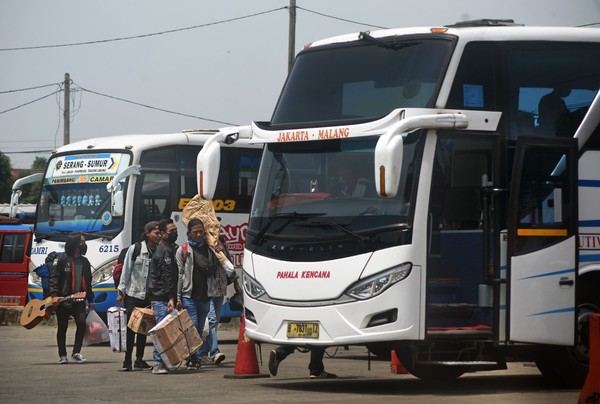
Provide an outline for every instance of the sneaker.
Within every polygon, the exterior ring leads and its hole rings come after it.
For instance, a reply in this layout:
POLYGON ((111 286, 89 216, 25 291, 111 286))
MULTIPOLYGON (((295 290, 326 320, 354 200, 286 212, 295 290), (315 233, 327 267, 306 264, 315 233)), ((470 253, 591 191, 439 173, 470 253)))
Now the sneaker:
POLYGON ((203 365, 212 365, 215 363, 207 356, 202 356, 200 360, 200 363, 203 365))
POLYGON ((131 360, 125 360, 123 363, 121 370, 124 371, 131 371, 132 369, 132 365, 131 360))
POLYGON ((330 379, 337 378, 337 375, 332 373, 329 373, 325 371, 324 371, 319 374, 312 374, 310 375, 310 379, 330 379))
POLYGON ((68 358, 65 356, 61 356, 59 360, 59 364, 68 364, 68 358))
POLYGON ((277 375, 279 365, 281 361, 277 359, 277 354, 276 350, 273 350, 270 352, 268 365, 270 374, 273 376, 277 375))
POLYGON ((219 353, 216 353, 213 359, 214 364, 217 365, 221 363, 225 360, 226 356, 222 353, 218 352, 219 353))
POLYGON ((193 360, 189 360, 186 362, 186 366, 187 370, 196 370, 200 369, 201 365, 201 363, 194 359, 193 360))
POLYGON ((86 363, 87 361, 80 353, 76 353, 72 355, 72 360, 76 363, 86 363))
POLYGON ((168 370, 163 363, 162 363, 153 366, 152 373, 155 374, 164 374, 168 373, 168 370))
POLYGON ((147 362, 139 358, 135 360, 134 364, 134 368, 140 370, 145 370, 152 369, 152 365, 151 367, 147 362))

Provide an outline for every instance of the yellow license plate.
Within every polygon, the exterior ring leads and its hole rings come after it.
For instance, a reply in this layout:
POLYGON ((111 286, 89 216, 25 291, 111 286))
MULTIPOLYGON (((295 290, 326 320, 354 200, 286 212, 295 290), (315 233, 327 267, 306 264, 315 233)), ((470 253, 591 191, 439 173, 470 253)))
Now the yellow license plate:
POLYGON ((289 322, 287 328, 287 338, 318 338, 319 334, 319 324, 311 322, 309 323, 301 322, 289 322))

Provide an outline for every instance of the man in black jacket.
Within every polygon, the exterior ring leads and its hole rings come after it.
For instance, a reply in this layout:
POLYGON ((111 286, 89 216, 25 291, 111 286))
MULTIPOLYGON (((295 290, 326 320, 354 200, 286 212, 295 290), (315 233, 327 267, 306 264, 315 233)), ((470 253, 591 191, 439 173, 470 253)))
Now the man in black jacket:
MULTIPOLYGON (((175 307, 175 301, 177 289, 177 278, 178 270, 175 255, 177 248, 176 240, 178 235, 176 226, 171 219, 164 219, 159 222, 159 229, 162 234, 162 239, 155 252, 150 263, 148 278, 147 292, 147 296, 151 303, 155 319, 157 324, 165 318, 175 307)), ((161 374, 169 372, 163 361, 155 344, 153 355, 154 365, 152 372, 156 374, 161 374)))
POLYGON ((85 292, 85 299, 87 299, 90 310, 94 309, 94 296, 91 283, 91 266, 85 255, 87 251, 84 234, 77 232, 73 232, 67 238, 65 244, 65 254, 61 255, 56 264, 52 269, 49 282, 49 291, 54 303, 59 305, 56 312, 57 320, 57 342, 60 360, 59 364, 67 364, 66 335, 69 317, 73 315, 76 325, 76 334, 71 359, 76 363, 85 363, 86 359, 80 353, 85 334, 86 324, 85 302, 67 300, 57 303, 63 298, 79 292, 85 292))

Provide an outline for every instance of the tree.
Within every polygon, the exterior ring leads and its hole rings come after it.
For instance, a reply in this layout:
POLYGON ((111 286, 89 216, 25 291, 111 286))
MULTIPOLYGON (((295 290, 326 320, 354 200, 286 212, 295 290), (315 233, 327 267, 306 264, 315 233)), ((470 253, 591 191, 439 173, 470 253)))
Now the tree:
MULTIPOLYGON (((20 203, 31 203, 33 204, 37 203, 37 199, 40 191, 41 186, 41 182, 37 182, 35 183, 27 184, 22 187, 22 194, 20 198, 20 203)), ((28 174, 24 174, 22 177, 29 175, 34 172, 44 172, 47 163, 47 159, 43 157, 37 156, 31 166, 32 172, 28 174)))
POLYGON ((32 164, 31 169, 34 170, 43 172, 45 170, 47 163, 47 158, 39 156, 36 156, 33 163, 32 164))
POLYGON ((0 151, 0 203, 9 203, 10 201, 12 186, 12 178, 11 174, 12 168, 10 158, 0 151))

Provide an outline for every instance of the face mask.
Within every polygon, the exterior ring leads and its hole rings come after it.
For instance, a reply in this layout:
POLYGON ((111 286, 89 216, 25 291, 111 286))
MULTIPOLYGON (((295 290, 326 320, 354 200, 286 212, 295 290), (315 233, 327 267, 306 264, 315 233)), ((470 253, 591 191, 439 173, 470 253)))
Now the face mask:
POLYGON ((87 244, 82 244, 84 245, 80 245, 80 253, 81 255, 85 255, 87 251, 87 244))
POLYGON ((169 234, 168 237, 168 242, 171 243, 175 243, 178 237, 178 235, 177 231, 174 232, 169 234))

